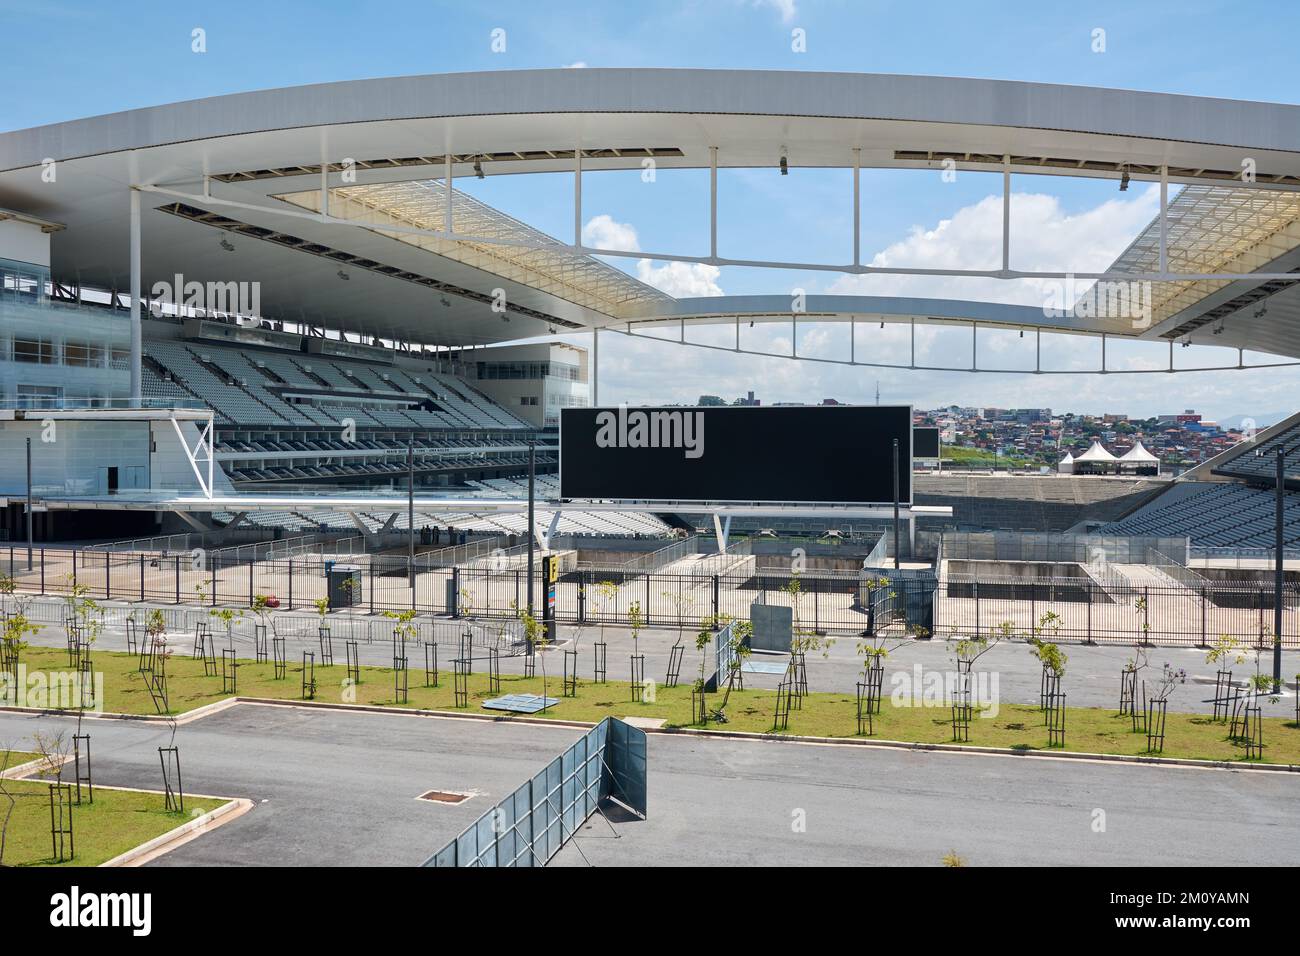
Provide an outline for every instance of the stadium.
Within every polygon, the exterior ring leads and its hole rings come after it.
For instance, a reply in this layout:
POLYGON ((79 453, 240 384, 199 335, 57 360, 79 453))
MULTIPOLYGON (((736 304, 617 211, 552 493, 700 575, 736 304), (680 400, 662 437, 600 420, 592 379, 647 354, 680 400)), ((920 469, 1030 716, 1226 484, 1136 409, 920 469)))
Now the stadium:
MULTIPOLYGON (((599 404, 599 337, 643 326, 754 322, 951 323, 982 327, 1164 340, 1170 348, 1222 331, 1213 344, 1294 359, 1295 177, 1289 143, 1277 138, 1289 108, 1068 88, 928 79, 665 71, 647 85, 634 70, 370 80, 221 98, 4 134, 6 405, 5 527, 12 543, 25 539, 23 438, 48 411, 66 418, 67 452, 32 455, 37 541, 174 538, 161 549, 287 540, 270 554, 319 553, 330 536, 366 554, 416 523, 422 550, 490 539, 509 549, 522 542, 530 445, 548 534, 639 539, 712 530, 707 516, 735 517, 737 531, 868 536, 889 518, 786 501, 780 509, 666 502, 580 510, 555 503, 559 409, 599 404), (798 313, 780 296, 675 300, 609 264, 610 253, 542 234, 454 188, 457 178, 554 174, 575 177, 574 221, 582 223, 581 177, 613 169, 748 167, 773 162, 812 166, 976 169, 1151 181, 1185 187, 1105 274, 1079 280, 1156 283, 1149 329, 1122 316, 1090 319, 992 303, 813 296, 798 313), (1125 116, 1123 123, 1060 130, 1046 116, 1125 116), (549 342, 559 331, 590 334, 590 349, 549 342), (859 115, 848 103, 889 101, 885 115, 859 115), (408 155, 415 141, 446 144, 440 155, 408 155), (1242 183, 1242 155, 1258 164, 1253 183, 1242 183), (404 497, 409 473, 419 494, 411 516, 404 497), (888 148, 906 123, 909 149, 888 148)), ((922 531, 1019 531, 1189 537, 1188 560, 1263 552, 1273 546, 1273 448, 1294 446, 1296 421, 1287 421, 1176 481, 918 474, 914 502, 922 531)), ((1297 516, 1286 521, 1286 547, 1294 547, 1297 516)))
MULTIPOLYGON (((628 409, 601 403, 601 341, 640 334, 743 355, 742 330, 840 326, 862 370, 883 365, 870 333, 889 327, 912 338, 911 356, 889 366, 919 373, 950 368, 918 356, 917 329, 969 333, 970 362, 957 370, 1004 373, 984 336, 1064 337, 1100 347, 1098 367, 1072 370, 1128 378, 1106 352, 1129 342, 1167 351, 1168 361, 1135 371, 1179 380, 1176 353, 1199 346, 1236 351, 1219 372, 1300 364, 1300 106, 1049 84, 900 75, 664 69, 488 71, 341 82, 239 93, 0 133, 0 566, 29 617, 47 630, 31 642, 76 657, 75 611, 80 600, 98 601, 103 649, 141 656, 137 706, 159 720, 175 711, 140 652, 146 613, 180 636, 181 656, 234 697, 236 658, 254 668, 301 670, 301 703, 344 644, 348 670, 382 667, 386 704, 406 704, 408 671, 456 678, 448 707, 471 708, 469 677, 533 679, 552 664, 540 708, 561 682, 630 676, 634 702, 655 681, 698 721, 682 634, 752 626, 744 668, 719 648, 711 693, 767 693, 777 716, 794 694, 843 691, 856 681, 855 641, 908 640, 927 665, 943 658, 938 639, 1045 635, 1089 647, 1076 653, 1098 689, 1077 691, 1079 706, 1101 707, 1132 648, 1200 654, 1229 638, 1283 687, 1282 656, 1300 649, 1300 411, 1176 476, 1134 451, 1089 450, 1055 471, 1002 472, 944 463, 909 403, 842 408, 648 409, 663 416, 640 448, 627 426, 628 409), (1000 267, 988 270, 875 265, 862 254, 860 176, 866 170, 955 171, 1000 177, 1004 204, 1000 267), (1013 269, 1010 204, 1017 176, 1159 185, 1159 213, 1104 272, 1013 269), (853 219, 852 255, 839 262, 727 257, 718 245, 720 171, 843 170, 854 188, 839 198, 853 219), (1092 307, 1042 308, 975 299, 773 293, 672 297, 621 266, 634 258, 773 271, 1075 282, 1092 307), (612 172, 691 170, 710 177, 697 253, 591 246, 582 184, 612 172), (571 183, 573 235, 553 236, 475 197, 476 180, 571 183), (601 410, 625 416, 617 439, 591 444, 589 417, 601 410), (712 448, 694 468, 689 414, 699 414, 712 448), (797 634, 825 646, 824 661, 804 660, 797 634), (687 342, 688 329, 718 333, 712 346, 687 342)), ((665 724, 602 725, 548 749, 513 724, 520 755, 488 790, 501 795, 562 743, 608 761, 587 796, 611 797, 645 817, 646 730, 665 724)), ((520 860, 473 826, 484 806, 448 810, 433 829, 405 820, 367 862, 520 860)), ((249 862, 248 848, 204 856, 215 833, 172 855, 192 862, 249 862)), ((1039 666, 1008 667, 1005 680, 1039 704, 1039 666)), ((633 839, 633 858, 658 862, 664 835, 633 839)), ((1292 691, 1258 705, 1269 720, 1289 713, 1292 691)), ((306 862, 342 862, 299 833, 306 862)), ((571 832, 540 854, 572 863, 571 832)), ((240 728, 269 735, 270 703, 240 728)), ((1030 395, 1043 364, 1021 369, 1030 395)), ((707 800, 686 787, 663 801, 707 800)))

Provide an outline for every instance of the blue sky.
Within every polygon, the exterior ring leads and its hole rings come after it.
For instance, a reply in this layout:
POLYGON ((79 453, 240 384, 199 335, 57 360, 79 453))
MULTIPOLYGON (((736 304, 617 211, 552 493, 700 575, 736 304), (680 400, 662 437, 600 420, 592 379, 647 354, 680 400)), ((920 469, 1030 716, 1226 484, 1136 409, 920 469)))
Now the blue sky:
MULTIPOLYGON (((849 2, 845 0, 645 0, 631 4, 382 2, 233 4, 25 2, 0 0, 5 56, 0 59, 0 129, 13 129, 178 100, 254 89, 387 75, 568 66, 666 66, 914 73, 1030 80, 1300 103, 1295 68, 1300 9, 1274 6, 1262 15, 1238 3, 1105 3, 849 2), (196 57, 189 48, 194 27, 206 30, 207 53, 196 57), (807 53, 792 53, 789 34, 797 27, 807 32, 807 53), (492 29, 506 29, 507 52, 490 51, 492 29), (1106 30, 1106 53, 1090 49, 1095 28, 1106 30)), ((1073 410, 1147 413, 1194 406, 1214 416, 1272 414, 1292 409, 1300 377, 1287 370, 1177 376, 1041 377, 871 371, 722 355, 664 344, 614 340, 602 350, 603 400, 689 400, 704 391, 732 396, 752 388, 767 400, 871 400, 878 379, 885 399, 938 403, 1044 405, 1073 410)), ((722 253, 788 258, 792 242, 805 259, 841 258, 852 227, 844 197, 848 173, 796 170, 783 182, 771 169, 724 173, 720 203, 722 253)), ((884 172, 864 174, 863 250, 895 260, 932 254, 937 244, 966 242, 958 256, 979 256, 980 202, 1001 189, 997 178, 965 173, 942 189, 912 173, 884 172)), ((1077 246, 1085 228, 1097 236, 1098 256, 1131 238, 1151 208, 1143 189, 1118 196, 1111 183, 1018 177, 1015 258, 1049 265, 1077 246)), ((623 174, 590 175, 584 185, 584 210, 636 235, 637 247, 689 251, 704 239, 699 196, 708 192, 703 174, 662 174, 655 190, 639 189, 623 174)), ((499 178, 470 186, 477 194, 536 226, 566 237, 571 226, 567 181, 537 188, 537 177, 499 178)), ((726 293, 857 289, 831 275, 725 270, 711 280, 726 293)), ((810 330, 808 347, 842 348, 837 330, 810 330)), ((904 284, 905 291, 960 295, 964 291, 936 283, 934 289, 904 284)), ((1033 290, 1002 290, 996 295, 1035 301, 1033 290)), ((787 346, 774 331, 762 339, 775 350, 787 346)), ((1081 349, 1077 341, 1057 346, 1065 356, 1081 349)), ((637 273, 636 259, 618 264, 637 273)))

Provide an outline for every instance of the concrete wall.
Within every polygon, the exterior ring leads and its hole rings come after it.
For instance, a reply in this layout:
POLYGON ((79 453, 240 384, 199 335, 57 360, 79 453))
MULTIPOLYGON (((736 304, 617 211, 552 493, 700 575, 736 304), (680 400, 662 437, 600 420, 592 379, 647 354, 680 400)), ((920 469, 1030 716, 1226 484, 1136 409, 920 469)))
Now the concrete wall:
POLYGON ((25 494, 26 484, 25 438, 32 438, 33 486, 37 495, 100 495, 108 493, 108 467, 118 468, 118 490, 150 488, 150 444, 148 423, 113 421, 54 421, 47 426, 38 421, 0 422, 0 493, 8 495, 25 494))

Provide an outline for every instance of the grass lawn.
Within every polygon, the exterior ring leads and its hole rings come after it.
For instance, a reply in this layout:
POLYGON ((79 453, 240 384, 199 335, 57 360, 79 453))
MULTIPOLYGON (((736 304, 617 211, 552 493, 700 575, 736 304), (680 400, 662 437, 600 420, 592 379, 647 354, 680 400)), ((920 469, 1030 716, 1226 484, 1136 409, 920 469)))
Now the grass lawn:
MULTIPOLYGON (((348 686, 344 664, 316 668, 316 701, 482 713, 481 702, 491 696, 485 672, 470 675, 468 708, 455 708, 451 672, 440 671, 438 688, 425 688, 422 651, 414 645, 409 649, 408 702, 396 704, 392 669, 362 666, 360 685, 348 686)), ((563 698, 560 674, 550 675, 545 692, 561 701, 539 717, 595 722, 607 716, 662 718, 669 727, 691 726, 691 675, 684 670, 681 684, 675 688, 656 687, 654 702, 632 703, 629 683, 615 680, 603 685, 580 680, 577 698, 563 698)), ((1137 756, 1146 753, 1146 733, 1132 733, 1130 719, 1103 708, 1067 708, 1065 750, 1137 756)), ((1228 738, 1228 726, 1203 715, 1171 712, 1167 716, 1164 756, 1245 762, 1244 746, 1228 738)), ((1047 749, 1047 733, 1037 706, 1004 704, 996 717, 972 720, 968 744, 1031 750, 1047 749)), ((810 693, 790 715, 787 733, 831 737, 856 736, 855 697, 850 693, 810 693)), ((873 734, 874 738, 925 743, 952 742, 949 707, 895 707, 887 696, 873 734)), ((103 672, 107 711, 144 714, 156 712, 133 655, 101 651, 94 653, 95 670, 103 672)), ((169 704, 175 714, 223 699, 221 676, 205 677, 203 662, 177 653, 167 664, 169 704)), ((301 700, 301 660, 288 662, 286 679, 274 680, 272 663, 240 662, 237 690, 239 696, 301 700)), ((733 692, 727 711, 725 729, 761 733, 772 732, 775 690, 748 690, 733 692)), ((1285 718, 1264 718, 1263 762, 1300 765, 1300 727, 1285 718)), ((22 654, 29 671, 67 669, 66 652, 61 649, 29 648, 22 654)), ((537 677, 502 674, 500 693, 543 693, 540 663, 537 677)), ((563 664, 558 654, 547 654, 547 667, 558 672, 563 664)), ((709 696, 710 709, 722 703, 722 693, 709 696)), ((336 642, 336 660, 343 660, 341 642, 336 642)))
POLYGON ((40 755, 34 752, 15 750, 7 750, 0 753, 0 772, 6 771, 38 759, 40 755))
MULTIPOLYGON (((0 821, 9 813, 2 863, 8 866, 95 866, 168 831, 222 804, 222 800, 185 798, 185 814, 164 811, 162 794, 113 790, 95 788, 93 804, 86 801, 72 809, 74 858, 59 865, 53 862, 48 783, 40 780, 5 780, 0 782, 8 796, 0 793, 0 821)), ((12 750, 8 756, 7 766, 11 768, 36 758, 36 754, 12 750)), ((65 768, 65 783, 69 775, 65 768)))

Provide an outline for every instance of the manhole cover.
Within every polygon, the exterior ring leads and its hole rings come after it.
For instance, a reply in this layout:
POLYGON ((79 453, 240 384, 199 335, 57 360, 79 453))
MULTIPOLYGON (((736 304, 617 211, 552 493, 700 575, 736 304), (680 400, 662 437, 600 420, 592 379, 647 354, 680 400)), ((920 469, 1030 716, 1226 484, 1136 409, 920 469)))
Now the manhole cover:
POLYGON ((450 804, 458 804, 465 801, 474 795, 472 794, 459 792, 436 790, 430 790, 420 795, 418 799, 437 803, 450 804))

